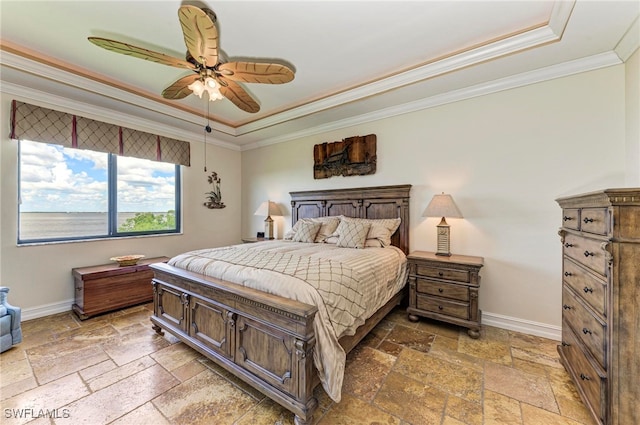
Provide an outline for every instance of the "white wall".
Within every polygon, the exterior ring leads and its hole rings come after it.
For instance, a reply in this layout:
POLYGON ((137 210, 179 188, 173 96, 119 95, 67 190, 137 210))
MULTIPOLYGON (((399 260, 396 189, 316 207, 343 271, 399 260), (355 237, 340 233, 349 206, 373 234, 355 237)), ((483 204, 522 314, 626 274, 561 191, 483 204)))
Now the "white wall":
POLYGON ((0 212, 0 285, 10 287, 9 299, 12 304, 22 307, 24 318, 32 318, 70 309, 74 295, 71 268, 108 263, 111 256, 135 253, 144 254, 149 257, 160 256, 171 256, 188 250, 212 246, 220 246, 240 242, 241 185, 240 152, 208 145, 207 154, 207 167, 209 172, 216 171, 222 178, 222 200, 228 206, 224 209, 211 210, 203 206, 205 195, 212 188, 203 169, 203 143, 191 143, 191 167, 182 167, 182 194, 183 234, 170 236, 131 238, 33 246, 17 246, 17 142, 8 139, 9 130, 8 113, 12 97, 4 95, 0 98, 2 113, 0 152, 0 212))
MULTIPOLYGON (((452 252, 485 257, 479 305, 485 314, 485 321, 500 320, 501 316, 549 327, 549 334, 557 335, 561 322, 561 248, 557 231, 561 224, 561 212, 554 199, 565 195, 625 185, 625 66, 621 65, 528 86, 280 144, 243 152, 242 161, 243 235, 251 235, 262 228, 262 218, 253 216, 253 212, 267 196, 290 209, 288 191, 412 183, 411 215, 411 250, 435 250, 437 219, 426 219, 420 216, 433 195, 442 191, 451 193, 466 218, 449 220, 452 233, 452 252), (377 172, 371 176, 337 177, 313 180, 313 145, 371 133, 377 134, 377 172)), ((281 228, 290 228, 290 216, 277 219, 281 228)))

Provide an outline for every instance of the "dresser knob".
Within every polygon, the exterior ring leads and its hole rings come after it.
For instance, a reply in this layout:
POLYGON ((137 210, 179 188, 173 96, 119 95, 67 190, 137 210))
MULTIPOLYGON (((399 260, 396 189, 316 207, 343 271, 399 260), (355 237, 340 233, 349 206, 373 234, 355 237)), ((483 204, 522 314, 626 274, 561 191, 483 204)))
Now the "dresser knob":
POLYGON ((564 275, 566 277, 572 276, 572 273, 570 272, 565 272, 564 275))
POLYGON ((583 221, 585 224, 590 223, 594 221, 594 219, 585 217, 583 221))
POLYGON ((574 219, 573 217, 565 216, 563 218, 564 221, 570 221, 574 219))
POLYGON ((585 251, 584 253, 585 257, 594 256, 595 254, 593 252, 585 251))
POLYGON ((585 335, 588 334, 592 334, 592 333, 589 329, 585 328, 584 327, 582 331, 585 335))
POLYGON ((563 307, 564 310, 570 310, 572 307, 568 305, 564 304, 563 307))
POLYGON ((561 344, 563 345, 561 346, 569 346, 571 345, 563 341, 561 344))
POLYGON ((443 310, 443 308, 440 304, 438 307, 439 310, 443 310))
POLYGON ((443 293, 443 289, 442 288, 438 288, 438 292, 441 293, 443 293))
POLYGON ((564 244, 565 248, 569 248, 574 246, 574 245, 570 243, 566 243, 564 244))
POLYGON ((441 278, 443 276, 443 272, 439 272, 438 274, 441 278))
POLYGON ((586 375, 582 373, 581 372, 580 377, 583 380, 587 380, 587 381, 591 379, 586 375))
POLYGON ((593 289, 591 288, 589 288, 585 286, 583 290, 586 293, 593 293, 593 289))

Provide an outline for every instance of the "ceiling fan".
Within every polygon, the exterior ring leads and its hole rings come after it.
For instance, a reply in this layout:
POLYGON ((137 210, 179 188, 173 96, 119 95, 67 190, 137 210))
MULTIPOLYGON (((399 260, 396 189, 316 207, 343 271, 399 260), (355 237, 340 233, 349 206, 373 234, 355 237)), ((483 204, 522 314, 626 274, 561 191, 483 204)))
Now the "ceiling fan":
POLYGON ((223 62, 220 57, 218 42, 218 31, 215 24, 217 19, 213 10, 187 5, 179 7, 178 14, 184 36, 187 52, 185 60, 121 42, 98 37, 88 37, 89 41, 98 46, 111 51, 170 66, 192 70, 196 73, 181 78, 163 90, 162 96, 167 99, 181 99, 193 93, 201 97, 203 92, 207 90, 210 100, 225 97, 241 109, 250 113, 257 113, 261 107, 237 82, 250 83, 279 84, 290 82, 294 79, 294 72, 286 66, 272 63, 237 62, 223 62))

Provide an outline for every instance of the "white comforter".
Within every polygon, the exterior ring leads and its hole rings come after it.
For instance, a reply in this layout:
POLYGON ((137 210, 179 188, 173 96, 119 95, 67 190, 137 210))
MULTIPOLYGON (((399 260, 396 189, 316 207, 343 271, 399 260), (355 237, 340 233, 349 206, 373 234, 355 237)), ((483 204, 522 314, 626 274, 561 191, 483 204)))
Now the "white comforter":
POLYGON ((388 301, 406 283, 406 256, 396 247, 356 249, 340 248, 331 244, 290 242, 286 241, 268 241, 193 251, 176 256, 169 261, 170 265, 314 305, 319 308, 314 323, 317 344, 314 353, 314 363, 319 372, 319 377, 326 392, 336 402, 340 401, 346 354, 338 342, 339 337, 354 334, 357 327, 388 301))

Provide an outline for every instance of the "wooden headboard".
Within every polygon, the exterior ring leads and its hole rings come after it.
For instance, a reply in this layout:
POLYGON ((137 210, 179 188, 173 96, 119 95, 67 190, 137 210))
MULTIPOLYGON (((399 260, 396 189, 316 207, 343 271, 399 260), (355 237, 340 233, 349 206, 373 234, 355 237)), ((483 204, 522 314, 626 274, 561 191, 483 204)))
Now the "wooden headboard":
POLYGON ((391 218, 401 218, 401 224, 392 237, 392 244, 408 255, 409 247, 409 202, 411 185, 398 185, 394 186, 386 186, 359 188, 290 192, 292 211, 292 226, 301 218, 308 218, 343 215, 350 217, 374 219, 391 218))

